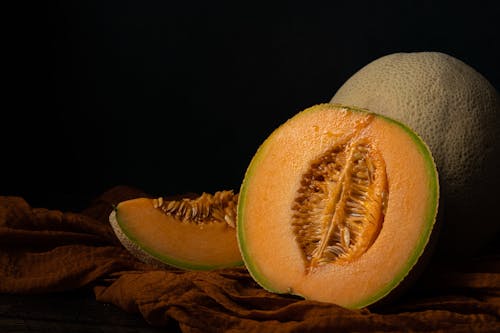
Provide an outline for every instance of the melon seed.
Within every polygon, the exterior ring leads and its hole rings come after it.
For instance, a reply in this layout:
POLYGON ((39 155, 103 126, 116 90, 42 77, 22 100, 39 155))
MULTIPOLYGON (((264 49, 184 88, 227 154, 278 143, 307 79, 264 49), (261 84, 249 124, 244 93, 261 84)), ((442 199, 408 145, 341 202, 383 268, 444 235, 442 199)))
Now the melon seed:
POLYGON ((361 130, 335 145, 311 162, 309 169, 303 176, 292 207, 293 212, 292 225, 296 240, 302 252, 307 272, 311 271, 320 265, 332 263, 340 264, 350 262, 358 258, 370 248, 382 228, 388 194, 387 178, 384 160, 377 148, 360 134, 361 130))
POLYGON ((185 198, 178 200, 167 200, 162 197, 152 200, 153 207, 168 215, 172 216, 185 223, 191 222, 201 224, 213 222, 220 222, 225 223, 229 226, 235 228, 236 226, 236 213, 238 198, 238 194, 228 190, 229 191, 219 191, 213 194, 203 193, 198 197, 193 199, 185 198))

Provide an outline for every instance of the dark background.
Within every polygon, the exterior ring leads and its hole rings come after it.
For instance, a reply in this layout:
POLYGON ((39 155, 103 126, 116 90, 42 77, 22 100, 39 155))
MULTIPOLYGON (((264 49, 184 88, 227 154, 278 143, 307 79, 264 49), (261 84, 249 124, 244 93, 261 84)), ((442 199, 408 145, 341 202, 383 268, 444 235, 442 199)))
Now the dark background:
POLYGON ((472 3, 449 1, 333 1, 329 4, 272 2, 265 6, 250 4, 246 6, 236 1, 219 2, 201 1, 182 2, 162 1, 43 1, 35 4, 19 3, 16 8, 3 14, 10 18, 3 47, 5 69, 0 137, 2 146, 0 181, 0 195, 21 195, 33 206, 67 210, 81 210, 98 194, 113 186, 121 184, 135 186, 155 195, 238 189, 247 166, 259 145, 276 127, 299 111, 314 104, 328 101, 345 80, 370 61, 393 52, 441 51, 461 59, 482 73, 498 90, 500 86, 499 52, 500 11, 496 1, 476 1, 472 3))

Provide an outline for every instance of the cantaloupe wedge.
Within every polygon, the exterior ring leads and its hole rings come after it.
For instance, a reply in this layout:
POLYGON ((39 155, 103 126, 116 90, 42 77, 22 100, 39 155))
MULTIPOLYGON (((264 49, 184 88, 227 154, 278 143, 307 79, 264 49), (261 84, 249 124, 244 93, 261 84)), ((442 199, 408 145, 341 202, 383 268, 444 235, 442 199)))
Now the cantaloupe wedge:
POLYGON ((230 191, 221 191, 213 195, 205 193, 198 198, 175 200, 140 198, 121 202, 111 214, 109 219, 115 233, 125 248, 142 261, 160 266, 172 266, 184 269, 195 270, 205 270, 243 265, 236 238, 235 219, 237 196, 230 191))
POLYGON ((249 165, 241 188, 238 209, 238 242, 245 264, 254 279, 266 289, 274 292, 300 295, 308 299, 335 303, 348 308, 360 308, 376 302, 389 294, 406 279, 421 260, 434 228, 438 209, 439 191, 438 175, 431 153, 425 143, 406 126, 391 119, 359 109, 340 105, 322 104, 310 108, 293 117, 272 133, 260 147, 249 165))

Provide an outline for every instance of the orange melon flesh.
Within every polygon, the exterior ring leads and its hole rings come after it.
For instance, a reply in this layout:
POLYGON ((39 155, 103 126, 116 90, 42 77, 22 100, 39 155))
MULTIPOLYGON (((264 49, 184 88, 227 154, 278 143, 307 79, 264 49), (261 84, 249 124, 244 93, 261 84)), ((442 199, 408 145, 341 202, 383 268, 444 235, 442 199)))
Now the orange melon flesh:
POLYGON ((217 222, 196 223, 192 222, 182 222, 174 217, 163 213, 162 211, 153 207, 152 199, 146 198, 139 198, 119 203, 115 211, 115 218, 110 220, 121 241, 131 252, 147 262, 161 263, 186 269, 201 270, 235 266, 242 264, 237 242, 235 229, 225 223, 217 222))
POLYGON ((335 303, 348 308, 360 308, 373 303, 388 294, 402 281, 418 260, 428 242, 436 217, 439 191, 436 169, 428 148, 410 129, 392 120, 356 109, 335 105, 318 105, 298 114, 275 131, 261 146, 250 164, 241 188, 238 210, 238 240, 244 261, 255 280, 268 290, 279 293, 292 293, 310 299, 335 303), (291 210, 301 178, 310 166, 311 161, 337 142, 343 134, 351 132, 368 118, 373 117, 362 133, 381 153, 385 161, 388 184, 388 200, 383 225, 377 238, 364 254, 351 262, 333 263, 322 265, 311 271, 306 270, 302 253, 296 241, 291 224, 291 210))

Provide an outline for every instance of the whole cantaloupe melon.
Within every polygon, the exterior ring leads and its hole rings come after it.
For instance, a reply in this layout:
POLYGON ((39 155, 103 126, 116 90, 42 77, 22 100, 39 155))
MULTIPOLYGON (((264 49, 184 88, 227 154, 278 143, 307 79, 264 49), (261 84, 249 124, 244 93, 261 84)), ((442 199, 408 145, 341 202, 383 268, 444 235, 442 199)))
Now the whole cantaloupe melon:
POLYGON ((379 58, 362 68, 343 84, 333 97, 331 102, 357 106, 399 120, 417 132, 429 146, 432 152, 439 170, 444 210, 444 226, 439 249, 441 254, 453 255, 458 259, 476 252, 481 246, 493 241, 498 235, 500 220, 495 208, 499 201, 500 175, 500 98, 494 87, 478 72, 463 62, 447 54, 435 52, 419 52, 417 53, 396 53, 379 58))

